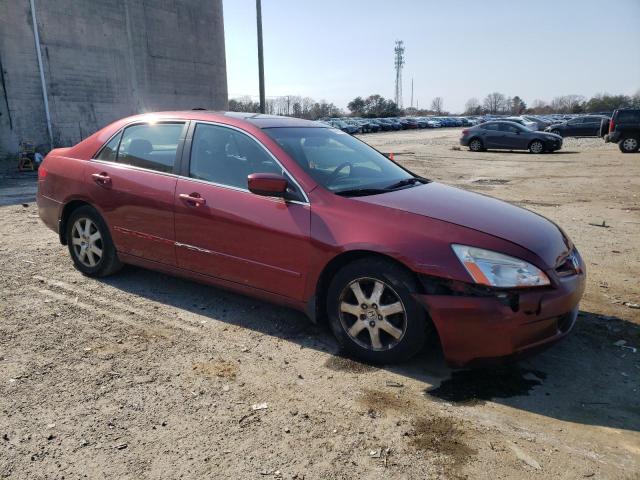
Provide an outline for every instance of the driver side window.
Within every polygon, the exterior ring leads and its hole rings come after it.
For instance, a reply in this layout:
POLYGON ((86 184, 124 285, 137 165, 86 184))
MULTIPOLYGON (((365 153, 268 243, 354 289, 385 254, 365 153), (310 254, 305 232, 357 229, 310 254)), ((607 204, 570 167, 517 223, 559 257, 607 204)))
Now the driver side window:
POLYGON ((192 142, 189 172, 190 177, 232 187, 247 189, 247 176, 252 173, 270 173, 283 174, 282 169, 266 151, 251 138, 233 129, 220 126, 204 124, 197 124, 192 142))
POLYGON ((253 173, 272 173, 285 176, 289 182, 289 199, 298 200, 303 199, 289 176, 263 147, 250 137, 234 129, 216 125, 204 124, 197 124, 192 141, 189 169, 189 177, 218 184, 247 190, 247 176, 253 173))

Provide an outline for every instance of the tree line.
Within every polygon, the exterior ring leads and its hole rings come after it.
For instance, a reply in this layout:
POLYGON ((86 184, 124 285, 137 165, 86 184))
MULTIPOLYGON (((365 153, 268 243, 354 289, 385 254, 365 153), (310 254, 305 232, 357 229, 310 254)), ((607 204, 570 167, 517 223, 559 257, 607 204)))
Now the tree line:
MULTIPOLYGON (((319 118, 330 117, 343 116, 344 112, 332 103, 323 100, 317 101, 312 98, 290 95, 275 97, 266 99, 265 108, 265 113, 276 115, 290 116, 307 119, 315 120, 319 118)), ((260 104, 247 95, 239 98, 229 100, 229 111, 258 113, 260 110, 260 104)))
POLYGON ((556 113, 569 114, 611 112, 618 108, 640 108, 640 90, 633 95, 613 95, 605 93, 595 95, 588 99, 581 95, 572 94, 554 97, 550 102, 538 99, 534 100, 529 107, 520 96, 509 97, 499 92, 490 93, 481 101, 477 98, 471 98, 466 102, 464 114, 469 115, 492 114, 503 114, 520 115, 524 113, 531 114, 547 114, 556 113))
MULTIPOLYGON (((492 92, 481 100, 475 97, 467 100, 463 114, 468 115, 499 114, 508 115, 561 113, 568 114, 610 112, 618 108, 640 108, 640 90, 633 95, 625 95, 597 94, 590 98, 574 94, 554 97, 550 102, 537 99, 529 105, 518 95, 511 97, 499 92, 492 92)), ((358 96, 347 104, 350 115, 368 118, 393 117, 405 115, 448 115, 442 97, 434 97, 428 109, 409 108, 400 109, 393 100, 384 98, 377 93, 366 97, 358 96)), ((317 101, 312 98, 291 95, 267 98, 265 108, 267 114, 283 115, 314 120, 321 118, 345 116, 345 112, 334 104, 323 100, 317 101)), ((259 103, 247 96, 229 100, 229 110, 244 112, 259 112, 259 103)))

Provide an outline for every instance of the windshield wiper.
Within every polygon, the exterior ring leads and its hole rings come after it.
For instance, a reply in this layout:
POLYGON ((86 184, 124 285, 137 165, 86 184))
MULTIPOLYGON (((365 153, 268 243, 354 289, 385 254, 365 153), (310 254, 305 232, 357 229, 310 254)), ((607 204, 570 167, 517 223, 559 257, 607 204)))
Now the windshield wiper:
POLYGON ((409 185, 413 186, 417 183, 416 182, 422 183, 425 181, 424 180, 418 177, 413 177, 405 179, 404 179, 397 182, 385 188, 385 190, 389 191, 390 190, 394 190, 405 186, 409 186, 409 185))
POLYGON ((354 189, 350 189, 337 191, 333 192, 338 195, 350 197, 355 196, 359 196, 374 195, 388 192, 388 189, 378 188, 358 188, 354 189))

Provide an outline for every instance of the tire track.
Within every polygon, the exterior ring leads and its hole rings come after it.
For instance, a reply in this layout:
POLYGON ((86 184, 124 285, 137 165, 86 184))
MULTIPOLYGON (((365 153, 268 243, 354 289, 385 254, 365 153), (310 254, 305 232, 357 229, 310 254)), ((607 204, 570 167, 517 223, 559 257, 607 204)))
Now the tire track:
MULTIPOLYGON (((62 290, 64 294, 56 293, 50 290, 42 289, 47 295, 54 296, 59 300, 74 306, 96 313, 100 313, 110 318, 140 329, 142 325, 149 326, 141 322, 132 321, 130 315, 133 314, 140 318, 144 318, 150 325, 157 326, 159 322, 164 326, 174 330, 185 331, 194 334, 200 334, 202 329, 200 325, 187 324, 183 319, 176 319, 172 322, 165 319, 160 315, 153 317, 147 312, 135 307, 124 304, 112 298, 108 299, 89 295, 82 290, 79 291, 71 285, 61 281, 51 279, 34 274, 33 278, 48 285, 62 290), (90 301, 92 303, 87 303, 71 300, 70 295, 90 301), (113 309, 118 309, 127 313, 128 315, 116 313, 113 309)), ((38 290, 38 287, 32 287, 38 290)))

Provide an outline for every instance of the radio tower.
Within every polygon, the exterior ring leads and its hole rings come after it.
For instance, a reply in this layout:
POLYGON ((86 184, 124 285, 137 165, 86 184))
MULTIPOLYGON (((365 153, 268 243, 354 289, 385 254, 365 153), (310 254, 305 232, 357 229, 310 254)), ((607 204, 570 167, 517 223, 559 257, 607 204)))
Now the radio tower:
POLYGON ((405 51, 402 40, 395 41, 395 68, 396 72, 395 95, 395 102, 398 108, 402 109, 402 70, 404 63, 404 51, 405 51))

